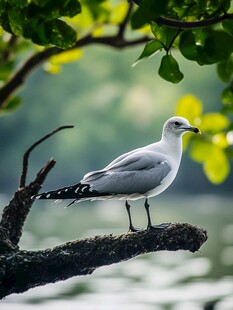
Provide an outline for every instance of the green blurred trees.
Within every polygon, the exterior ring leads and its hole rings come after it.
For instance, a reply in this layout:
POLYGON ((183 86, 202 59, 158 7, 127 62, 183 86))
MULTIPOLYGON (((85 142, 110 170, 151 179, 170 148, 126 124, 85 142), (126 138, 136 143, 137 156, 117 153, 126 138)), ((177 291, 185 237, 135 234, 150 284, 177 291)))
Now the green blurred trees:
POLYGON ((198 99, 190 96, 181 99, 177 107, 177 114, 185 116, 194 124, 200 127, 203 132, 201 136, 189 138, 189 149, 192 158, 203 164, 204 171, 210 181, 217 183, 223 182, 229 173, 230 167, 229 160, 233 158, 232 148, 233 138, 233 124, 231 120, 233 109, 233 17, 230 0, 216 0, 212 1, 202 0, 139 0, 131 1, 121 0, 117 1, 97 0, 0 0, 0 81, 0 109, 2 113, 13 110, 20 105, 21 100, 17 92, 20 86, 26 83, 28 75, 40 65, 45 64, 44 69, 51 73, 59 73, 62 65, 68 62, 77 61, 81 58, 84 46, 95 44, 100 44, 120 49, 140 44, 144 45, 141 53, 135 63, 157 54, 162 55, 158 73, 163 79, 173 83, 179 83, 184 77, 173 51, 177 51, 189 61, 197 62, 200 66, 207 65, 217 65, 216 71, 220 80, 227 84, 222 94, 222 109, 218 112, 203 114, 202 107, 198 99))

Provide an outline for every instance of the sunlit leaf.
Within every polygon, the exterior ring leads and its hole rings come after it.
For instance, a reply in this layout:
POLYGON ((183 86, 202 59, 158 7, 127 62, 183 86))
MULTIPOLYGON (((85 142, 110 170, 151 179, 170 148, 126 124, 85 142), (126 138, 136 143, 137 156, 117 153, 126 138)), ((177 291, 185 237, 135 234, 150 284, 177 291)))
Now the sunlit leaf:
POLYGON ((228 118, 222 114, 220 113, 207 113, 201 117, 201 122, 200 127, 203 132, 216 133, 217 133, 225 129, 229 126, 230 123, 228 118))
POLYGON ((228 141, 225 133, 219 133, 215 134, 212 138, 212 142, 219 147, 223 149, 227 148, 229 146, 229 142, 228 141))
POLYGON ((55 75, 61 73, 62 69, 60 65, 58 64, 54 64, 50 62, 46 62, 44 65, 44 70, 49 73, 55 75))
POLYGON ((110 17, 109 22, 114 24, 118 24, 122 22, 122 19, 126 12, 128 8, 128 4, 127 1, 123 1, 125 2, 120 2, 116 4, 116 5, 112 11, 110 17))
POLYGON ((173 83, 179 83, 183 78, 184 77, 182 72, 179 70, 179 66, 177 62, 173 56, 171 55, 166 55, 162 57, 161 63, 159 69, 159 75, 164 79, 173 83))
POLYGON ((215 147, 212 151, 211 156, 204 163, 204 171, 207 177, 211 182, 215 184, 219 184, 223 182, 226 178, 228 175, 230 171, 230 166, 226 155, 223 150, 217 147, 215 147))
POLYGON ((172 43, 173 43, 175 37, 177 36, 178 30, 173 28, 168 27, 159 25, 157 23, 153 22, 151 24, 151 29, 154 36, 156 40, 160 41, 163 45, 164 47, 169 48, 170 48, 172 43))
POLYGON ((190 151, 190 155, 193 160, 198 162, 201 163, 202 163, 207 160, 215 147, 212 143, 206 141, 201 139, 196 139, 192 141, 190 151))
POLYGON ((78 49, 74 49, 66 51, 65 51, 59 54, 53 56, 49 59, 51 63, 55 65, 56 64, 62 64, 72 62, 77 60, 81 58, 83 54, 82 50, 77 48, 78 49))
POLYGON ((144 58, 150 57, 150 56, 154 54, 158 51, 163 47, 162 43, 156 40, 153 40, 146 44, 143 50, 143 51, 139 57, 135 62, 134 65, 136 65, 136 63, 144 58))
POLYGON ((176 106, 176 112, 175 110, 176 115, 181 116, 186 118, 194 125, 199 125, 200 119, 200 117, 202 113, 202 104, 200 100, 196 97, 194 95, 188 94, 190 95, 186 95, 179 99, 176 106))

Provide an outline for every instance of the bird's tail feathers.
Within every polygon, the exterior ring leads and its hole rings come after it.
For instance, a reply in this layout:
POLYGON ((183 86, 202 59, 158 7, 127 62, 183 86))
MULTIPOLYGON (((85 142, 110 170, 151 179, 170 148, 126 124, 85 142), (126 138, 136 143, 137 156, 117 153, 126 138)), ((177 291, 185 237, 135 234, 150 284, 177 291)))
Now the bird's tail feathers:
POLYGON ((78 184, 71 186, 66 187, 51 191, 46 192, 33 196, 32 199, 53 199, 58 200, 69 199, 73 199, 73 200, 67 207, 82 200, 94 199, 95 198, 101 196, 107 196, 110 194, 104 193, 100 193, 96 191, 91 189, 89 184, 85 184, 79 183, 78 184))

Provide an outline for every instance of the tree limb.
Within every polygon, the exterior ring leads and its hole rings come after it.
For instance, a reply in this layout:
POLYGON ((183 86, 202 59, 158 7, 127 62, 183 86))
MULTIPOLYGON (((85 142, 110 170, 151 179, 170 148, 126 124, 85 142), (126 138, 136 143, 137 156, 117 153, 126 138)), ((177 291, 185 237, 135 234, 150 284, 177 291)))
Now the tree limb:
POLYGON ((20 293, 34 287, 67 279, 74 276, 91 274, 99 267, 125 261, 142 254, 164 250, 170 251, 185 250, 193 252, 198 251, 201 246, 207 239, 207 231, 201 228, 187 224, 173 224, 165 229, 161 229, 145 230, 134 233, 129 233, 116 236, 110 235, 100 236, 69 242, 51 249, 47 249, 42 251, 19 251, 8 254, 0 255, 0 299, 8 295, 14 293, 20 293))
MULTIPOLYGON (((0 109, 5 107, 7 101, 18 89, 20 87, 24 84, 25 80, 28 76, 34 69, 52 56, 57 55, 65 51, 64 50, 56 47, 51 47, 44 50, 33 55, 25 61, 17 71, 13 75, 0 89, 0 109)), ((139 44, 147 42, 152 39, 148 36, 144 36, 133 40, 127 40, 117 34, 112 36, 96 37, 91 36, 93 35, 88 35, 80 39, 70 50, 77 48, 84 47, 93 44, 97 44, 104 45, 120 49, 137 45, 139 44)))
POLYGON ((18 249, 18 244, 21 236, 24 223, 34 201, 31 197, 38 193, 47 175, 54 166, 56 162, 52 159, 47 162, 44 166, 38 173, 34 181, 27 186, 25 186, 26 177, 28 168, 28 163, 29 157, 33 149, 47 139, 59 131, 68 128, 73 128, 73 126, 61 126, 46 135, 34 143, 25 153, 23 159, 23 163, 22 174, 20 180, 20 187, 15 193, 9 204, 4 208, 2 216, 0 223, 0 253, 4 253, 8 251, 13 251, 18 249))

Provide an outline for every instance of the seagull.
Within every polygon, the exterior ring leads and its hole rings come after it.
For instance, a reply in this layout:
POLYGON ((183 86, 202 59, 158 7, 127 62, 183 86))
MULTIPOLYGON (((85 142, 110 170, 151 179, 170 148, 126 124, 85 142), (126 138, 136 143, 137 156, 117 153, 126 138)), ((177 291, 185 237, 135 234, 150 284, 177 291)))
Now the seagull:
POLYGON ((58 200, 69 199, 73 199, 69 206, 75 203, 88 200, 106 200, 113 199, 124 200, 129 222, 129 231, 137 231, 132 222, 129 200, 145 199, 144 205, 148 219, 147 229, 160 228, 164 228, 168 226, 162 224, 153 226, 151 220, 148 199, 161 193, 172 183, 176 176, 179 168, 182 155, 182 137, 186 132, 201 133, 197 127, 191 126, 187 119, 176 116, 168 119, 165 123, 163 127, 161 140, 143 147, 128 152, 118 157, 103 169, 87 173, 80 182, 74 185, 39 194, 32 197, 34 199, 54 199, 58 200))

